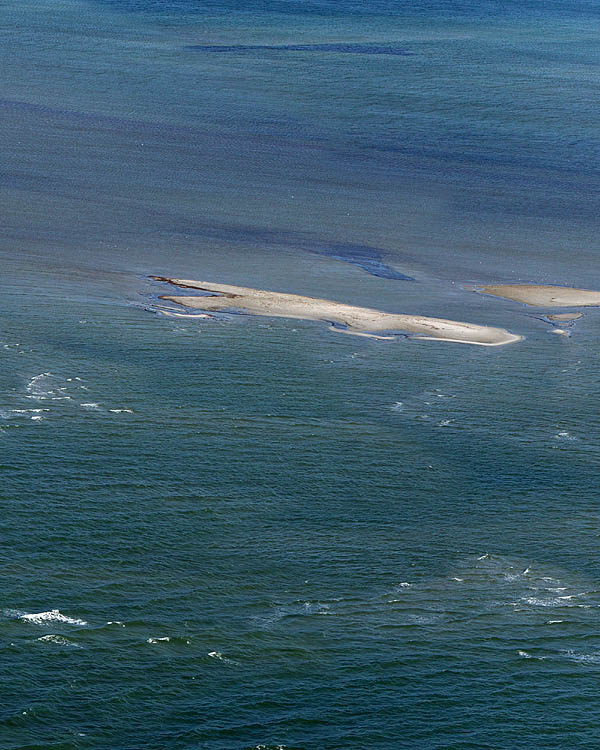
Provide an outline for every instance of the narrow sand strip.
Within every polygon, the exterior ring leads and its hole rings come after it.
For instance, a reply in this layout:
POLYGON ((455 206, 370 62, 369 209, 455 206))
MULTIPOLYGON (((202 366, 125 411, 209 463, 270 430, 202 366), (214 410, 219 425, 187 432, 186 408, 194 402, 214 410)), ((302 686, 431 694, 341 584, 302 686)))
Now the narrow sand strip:
POLYGON ((375 309, 359 307, 328 300, 215 283, 162 277, 151 277, 158 281, 166 282, 181 288, 190 288, 209 293, 208 296, 161 296, 160 298, 186 307, 212 311, 243 312, 256 315, 320 321, 346 326, 345 332, 365 335, 389 332, 419 334, 413 338, 448 341, 488 346, 498 346, 522 340, 521 336, 510 333, 506 329, 414 315, 386 313, 375 309))
POLYGON ((161 315, 169 317, 185 318, 192 319, 214 319, 213 316, 206 313, 186 313, 178 312, 170 310, 163 308, 157 308, 157 312, 161 315))
POLYGON ((600 292, 589 290, 557 286, 535 285, 488 285, 477 288, 481 292, 534 306, 547 307, 596 306, 600 306, 600 292))

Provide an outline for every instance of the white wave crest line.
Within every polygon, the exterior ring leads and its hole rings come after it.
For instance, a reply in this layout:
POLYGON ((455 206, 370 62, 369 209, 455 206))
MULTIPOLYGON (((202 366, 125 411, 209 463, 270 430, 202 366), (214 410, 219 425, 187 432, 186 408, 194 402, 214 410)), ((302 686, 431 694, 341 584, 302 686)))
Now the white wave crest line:
MULTIPOLYGON (((167 643, 173 640, 170 636, 165 636, 163 637, 150 637, 146 639, 146 643, 152 644, 167 643)), ((191 641, 187 638, 183 638, 178 640, 186 645, 190 645, 191 641)))
POLYGON ((529 659, 544 660, 548 658, 544 656, 535 656, 524 650, 518 650, 517 653, 521 658, 529 659))
POLYGON ((225 656, 222 652, 216 651, 212 651, 207 654, 208 658, 209 657, 225 663, 236 664, 237 662, 225 656))
POLYGON ((48 412, 51 410, 46 408, 42 409, 38 408, 36 409, 0 409, 0 418, 5 420, 16 419, 22 419, 39 420, 43 419, 42 413, 48 412))
POLYGON ((61 613, 58 609, 54 609, 45 612, 33 613, 19 614, 18 618, 24 621, 39 625, 42 625, 49 622, 56 622, 73 625, 79 625, 84 626, 89 624, 84 620, 77 618, 70 617, 61 613))

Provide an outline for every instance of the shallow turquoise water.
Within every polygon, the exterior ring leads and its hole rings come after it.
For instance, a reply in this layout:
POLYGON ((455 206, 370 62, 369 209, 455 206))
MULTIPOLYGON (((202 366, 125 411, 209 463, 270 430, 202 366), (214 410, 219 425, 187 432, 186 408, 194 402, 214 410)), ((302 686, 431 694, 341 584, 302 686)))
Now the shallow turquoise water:
POLYGON ((598 534, 598 313, 590 309, 565 340, 522 306, 473 294, 467 285, 492 280, 552 282, 597 287, 597 11, 589 4, 420 4, 412 9, 398 4, 267 3, 4 2, 1 13, 3 226, 0 247, 4 284, 0 318, 0 434, 2 554, 0 748, 286 748, 595 748, 598 744, 596 697, 600 662, 598 534), (311 294, 399 312, 416 312, 497 325, 527 336, 520 344, 494 349, 429 342, 380 342, 336 334, 317 323, 234 316, 211 322, 161 318, 148 312, 163 288, 147 275, 168 274, 311 294), (415 282, 374 276, 352 262, 369 254, 415 282), (281 46, 346 44, 364 51, 273 49, 281 46), (227 53, 188 48, 228 45, 227 53))

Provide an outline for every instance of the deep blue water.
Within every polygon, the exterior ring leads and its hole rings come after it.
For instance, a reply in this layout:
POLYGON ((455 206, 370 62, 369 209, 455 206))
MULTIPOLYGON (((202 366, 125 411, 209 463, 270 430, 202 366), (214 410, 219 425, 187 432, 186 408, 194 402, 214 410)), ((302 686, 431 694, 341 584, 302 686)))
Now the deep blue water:
POLYGON ((0 341, 0 551, 1 749, 163 750, 533 749, 599 747, 597 688, 600 667, 599 457, 598 312, 588 308, 568 339, 551 334, 539 311, 469 291, 474 284, 499 281, 566 284, 598 289, 599 8, 591 2, 324 2, 8 0, 0 8, 0 186, 2 193, 0 341), (433 342, 384 342, 335 334, 315 322, 226 315, 215 321, 167 318, 149 312, 165 287, 149 276, 176 276, 300 293, 385 309, 502 326, 527 338, 498 349, 433 342))

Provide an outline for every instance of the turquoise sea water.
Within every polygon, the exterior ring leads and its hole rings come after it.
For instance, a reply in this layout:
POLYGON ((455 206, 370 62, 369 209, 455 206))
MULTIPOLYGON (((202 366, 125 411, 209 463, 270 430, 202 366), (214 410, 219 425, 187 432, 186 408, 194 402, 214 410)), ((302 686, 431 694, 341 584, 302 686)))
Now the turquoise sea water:
POLYGON ((599 12, 593 3, 199 2, 7 0, 0 5, 0 183, 2 194, 0 341, 1 657, 0 749, 272 750, 597 748, 600 642, 598 312, 589 308, 569 339, 554 335, 529 307, 469 292, 473 284, 495 281, 568 284, 598 289, 599 12), (331 333, 320 323, 234 315, 211 321, 164 318, 149 312, 165 287, 148 279, 151 274, 181 276, 319 296, 397 312, 413 312, 506 327, 526 339, 500 349, 431 342, 382 342, 331 333))

